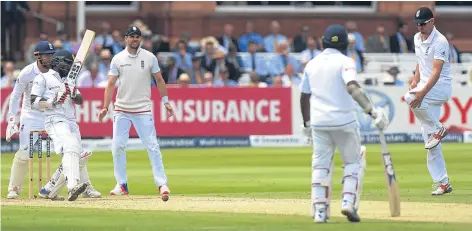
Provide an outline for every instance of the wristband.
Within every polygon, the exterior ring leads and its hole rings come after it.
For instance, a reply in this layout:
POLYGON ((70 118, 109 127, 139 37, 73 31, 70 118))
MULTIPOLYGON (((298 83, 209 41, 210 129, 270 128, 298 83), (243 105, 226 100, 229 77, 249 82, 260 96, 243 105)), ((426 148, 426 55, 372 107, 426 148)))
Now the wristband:
POLYGON ((164 104, 169 103, 168 96, 164 96, 163 98, 162 96, 162 103, 164 104))
POLYGON ((101 110, 106 109, 107 113, 108 111, 108 107, 103 107, 105 108, 101 108, 103 109, 101 110))

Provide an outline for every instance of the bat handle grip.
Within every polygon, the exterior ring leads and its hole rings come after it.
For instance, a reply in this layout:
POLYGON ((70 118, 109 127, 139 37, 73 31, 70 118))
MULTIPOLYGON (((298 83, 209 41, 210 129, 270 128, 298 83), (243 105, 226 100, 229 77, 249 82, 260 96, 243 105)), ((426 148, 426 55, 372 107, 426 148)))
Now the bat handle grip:
POLYGON ((382 150, 383 153, 388 153, 386 141, 385 136, 383 130, 379 130, 379 137, 382 150))

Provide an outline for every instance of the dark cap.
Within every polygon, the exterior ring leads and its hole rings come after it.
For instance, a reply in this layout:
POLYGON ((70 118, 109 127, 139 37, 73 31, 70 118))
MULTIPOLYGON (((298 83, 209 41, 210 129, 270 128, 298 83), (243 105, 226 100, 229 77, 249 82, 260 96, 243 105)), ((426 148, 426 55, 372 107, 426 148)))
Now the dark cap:
POLYGON ((415 18, 414 20, 417 25, 420 24, 422 24, 434 17, 431 9, 427 7, 421 7, 416 11, 415 18))
POLYGON ((322 38, 323 46, 326 48, 332 48, 339 49, 343 50, 346 49, 349 43, 348 40, 348 34, 346 29, 344 26, 337 24, 333 24, 335 25, 330 25, 325 31, 324 35, 322 38))
POLYGON ((136 26, 130 26, 125 33, 125 36, 136 35, 141 36, 142 34, 140 29, 136 26))
POLYGON ((40 54, 53 54, 57 51, 56 50, 53 44, 52 44, 47 41, 41 41, 36 44, 34 52, 35 55, 40 54))

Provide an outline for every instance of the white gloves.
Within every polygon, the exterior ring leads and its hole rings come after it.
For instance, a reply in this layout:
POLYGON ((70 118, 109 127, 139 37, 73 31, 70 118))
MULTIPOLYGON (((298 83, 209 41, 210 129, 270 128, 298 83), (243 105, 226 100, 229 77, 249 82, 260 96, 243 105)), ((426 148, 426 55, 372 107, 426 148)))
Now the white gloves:
POLYGON ((389 124, 389 121, 388 116, 386 112, 383 108, 373 108, 371 112, 371 115, 374 121, 375 126, 380 130, 384 130, 389 124))
POLYGON ((304 137, 304 142, 309 145, 313 145, 312 130, 310 126, 306 127, 305 128, 302 124, 301 129, 302 133, 304 137))
POLYGON ((69 91, 68 89, 64 92, 57 92, 55 96, 55 97, 52 98, 47 100, 50 105, 54 106, 60 104, 64 104, 65 100, 66 100, 68 95, 69 95, 69 91))
POLYGON ((69 85, 68 85, 67 81, 65 84, 64 82, 66 89, 68 89, 70 93, 70 97, 73 99, 77 97, 76 96, 80 94, 79 90, 75 86, 69 85))
POLYGON ((18 126, 19 118, 15 116, 10 116, 8 119, 8 123, 6 131, 6 141, 9 142, 11 141, 11 137, 15 134, 19 132, 18 126))

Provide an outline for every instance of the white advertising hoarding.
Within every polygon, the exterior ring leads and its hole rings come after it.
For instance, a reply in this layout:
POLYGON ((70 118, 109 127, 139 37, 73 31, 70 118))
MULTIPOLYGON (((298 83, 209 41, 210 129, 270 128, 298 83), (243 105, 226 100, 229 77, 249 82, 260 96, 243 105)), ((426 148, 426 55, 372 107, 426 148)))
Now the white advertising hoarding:
MULTIPOLYGON (((406 103, 404 102, 403 98, 408 89, 404 87, 386 86, 380 87, 365 87, 375 106, 385 108, 389 113, 389 118, 391 122, 385 133, 421 133, 420 122, 416 119, 406 103)), ((472 130, 472 89, 468 87, 454 86, 451 99, 441 108, 441 121, 448 129, 450 133, 461 133, 472 130)), ((300 126, 302 122, 300 107, 300 93, 299 89, 294 87, 292 90, 292 100, 293 130, 294 134, 300 134, 300 126)), ((360 106, 357 111, 357 115, 361 128, 361 133, 365 134, 376 133, 376 129, 372 124, 370 117, 362 112, 360 106)))

